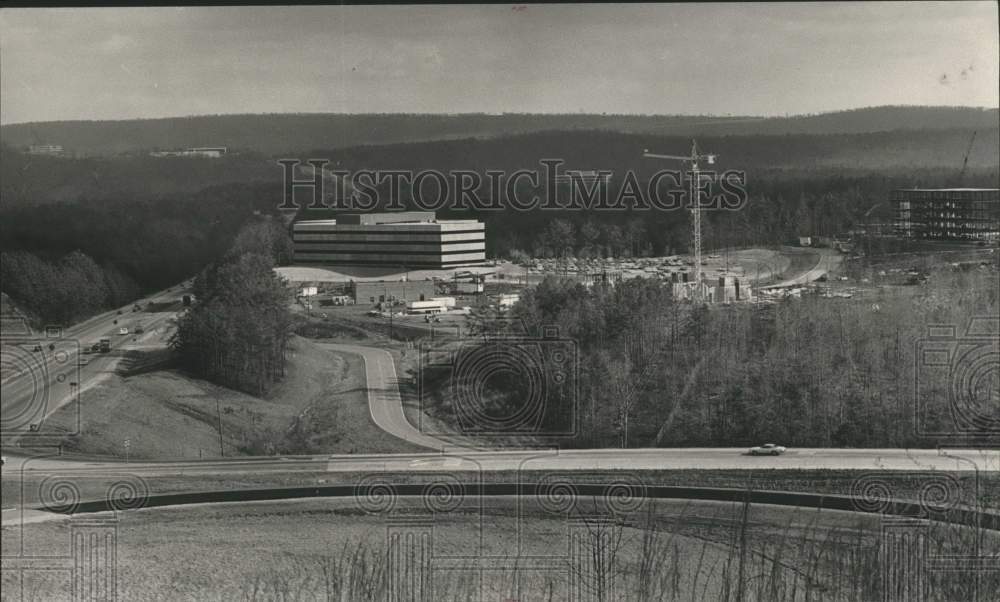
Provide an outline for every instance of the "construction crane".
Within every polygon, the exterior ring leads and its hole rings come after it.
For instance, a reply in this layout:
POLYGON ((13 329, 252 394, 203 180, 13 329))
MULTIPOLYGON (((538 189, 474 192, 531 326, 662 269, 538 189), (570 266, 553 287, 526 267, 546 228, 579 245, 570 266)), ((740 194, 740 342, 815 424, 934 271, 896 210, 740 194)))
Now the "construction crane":
POLYGON ((973 145, 977 132, 978 131, 974 131, 972 135, 966 152, 964 158, 962 167, 959 175, 958 182, 959 187, 963 184, 969 158, 973 145))
POLYGON ((692 175, 691 180, 691 187, 693 234, 693 243, 695 274, 695 293, 693 299, 700 302, 702 295, 702 270, 701 257, 702 245, 700 199, 698 195, 700 180, 699 163, 704 159, 709 165, 714 164, 717 154, 703 154, 699 152, 696 140, 692 140, 691 154, 687 156, 669 155, 650 153, 647 148, 644 152, 644 157, 657 159, 674 160, 689 163, 692 175))

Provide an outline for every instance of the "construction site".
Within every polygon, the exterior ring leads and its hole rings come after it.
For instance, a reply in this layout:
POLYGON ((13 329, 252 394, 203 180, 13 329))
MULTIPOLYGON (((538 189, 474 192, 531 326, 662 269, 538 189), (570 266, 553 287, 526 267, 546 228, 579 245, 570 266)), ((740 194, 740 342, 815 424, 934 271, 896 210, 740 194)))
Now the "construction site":
POLYGON ((902 237, 916 239, 982 241, 993 242, 1000 240, 1000 190, 980 188, 943 188, 935 189, 916 188, 895 190, 890 194, 890 201, 895 211, 895 234, 902 237))
MULTIPOLYGON (((467 303, 478 306, 480 297, 515 294, 551 275, 575 281, 586 287, 615 284, 633 278, 656 279, 668 284, 674 298, 684 302, 725 305, 748 302, 766 303, 814 290, 826 298, 853 298, 879 283, 912 285, 927 281, 927 268, 913 263, 917 257, 933 257, 957 263, 966 261, 991 263, 993 247, 1000 238, 1000 196, 996 188, 896 188, 885 198, 872 200, 872 207, 849 232, 829 239, 800 232, 796 242, 779 247, 712 250, 708 255, 703 247, 701 203, 691 203, 691 254, 656 257, 553 257, 520 259, 518 263, 494 260, 471 266, 422 265, 401 246, 390 265, 340 265, 339 255, 323 266, 315 263, 278 268, 279 273, 291 282, 323 291, 326 305, 364 304, 375 305, 412 302, 423 303, 444 295, 467 297, 467 303), (907 253, 879 269, 870 268, 874 257, 886 254, 871 252, 873 238, 904 249, 907 253), (874 211, 891 205, 894 216, 873 215, 874 211), (851 282, 854 289, 841 290, 851 282)), ((679 165, 690 175, 686 183, 693 198, 703 179, 703 165, 714 165, 717 155, 701 151, 694 139, 688 155, 668 155, 644 151, 642 157, 679 165)), ((374 216, 383 221, 407 221, 409 214, 374 216)), ((956 182, 963 182, 968 158, 967 150, 956 182)), ((485 229, 481 229, 478 249, 485 248, 485 229)), ((432 213, 420 217, 437 223, 432 213)), ((401 243, 408 234, 400 230, 401 243)))

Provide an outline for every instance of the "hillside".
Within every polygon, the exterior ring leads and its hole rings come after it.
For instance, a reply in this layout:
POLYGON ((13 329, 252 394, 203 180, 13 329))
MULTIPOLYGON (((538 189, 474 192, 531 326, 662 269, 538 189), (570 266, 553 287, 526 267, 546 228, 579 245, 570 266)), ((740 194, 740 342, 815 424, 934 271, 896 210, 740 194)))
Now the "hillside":
POLYGON ((231 149, 274 154, 317 148, 344 148, 353 146, 475 137, 488 138, 548 130, 600 130, 626 133, 681 136, 702 135, 720 136, 853 134, 899 130, 989 129, 998 127, 998 110, 961 107, 885 106, 819 114, 784 117, 572 114, 468 114, 446 115, 416 114, 295 114, 221 115, 121 121, 69 121, 11 124, 0 127, 0 136, 5 144, 19 149, 34 144, 60 144, 72 155, 106 155, 196 146, 225 146, 231 149))
POLYGON ((245 183, 280 178, 279 168, 269 159, 255 155, 234 155, 212 160, 183 157, 157 158, 146 156, 72 158, 23 154, 6 147, 0 151, 0 193, 6 206, 29 204, 33 205, 90 198, 146 198, 179 193, 193 193, 211 186, 228 183, 245 183))
MULTIPOLYGON (((273 159, 257 154, 231 155, 221 159, 159 158, 144 156, 65 158, 27 155, 5 148, 0 163, 0 193, 7 207, 89 199, 139 200, 194 193, 210 187, 263 185, 281 187, 282 169, 273 159)), ((505 170, 540 169, 539 159, 557 157, 565 160, 564 169, 605 169, 620 173, 630 169, 649 174, 665 165, 641 158, 643 148, 668 153, 685 153, 691 144, 687 137, 580 130, 576 131, 545 131, 483 140, 471 138, 342 148, 324 147, 289 154, 294 157, 325 157, 347 170, 374 169, 505 170)), ((720 154, 719 169, 735 168, 759 173, 764 170, 793 170, 811 177, 823 172, 939 169, 958 172, 972 132, 964 129, 939 130, 903 130, 862 134, 709 136, 698 137, 701 147, 720 154)), ((1000 130, 979 130, 969 158, 970 173, 985 170, 994 174, 1000 161, 1000 130)), ((280 188, 272 190, 271 204, 260 198, 262 209, 279 205, 280 188)))
MULTIPOLYGON (((541 169, 539 161, 544 158, 559 158, 565 161, 564 169, 601 169, 622 173, 627 170, 650 173, 669 165, 641 157, 645 148, 668 154, 686 154, 690 148, 689 137, 579 130, 575 131, 547 131, 485 140, 470 139, 318 150, 309 151, 308 156, 328 158, 342 169, 485 170, 541 169)), ((864 170, 947 168, 959 170, 973 131, 958 129, 944 130, 902 130, 856 134, 809 134, 725 136, 706 135, 698 137, 699 147, 720 155, 715 169, 729 169, 864 170)), ((1000 161, 1000 129, 978 130, 969 158, 969 167, 995 169, 1000 161)))

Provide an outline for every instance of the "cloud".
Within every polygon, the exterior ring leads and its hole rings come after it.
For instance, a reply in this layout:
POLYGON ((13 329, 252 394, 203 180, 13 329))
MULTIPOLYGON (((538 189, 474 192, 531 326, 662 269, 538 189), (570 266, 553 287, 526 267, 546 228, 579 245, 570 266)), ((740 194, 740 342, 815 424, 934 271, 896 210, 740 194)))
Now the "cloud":
POLYGON ((283 112, 555 112, 768 114, 807 113, 885 104, 931 104, 998 105, 996 3, 863 4, 767 3, 749 7, 733 4, 581 6, 531 5, 526 11, 511 11, 509 6, 307 6, 43 9, 0 10, 0 94, 0 123, 58 119, 113 119, 206 113, 283 112))

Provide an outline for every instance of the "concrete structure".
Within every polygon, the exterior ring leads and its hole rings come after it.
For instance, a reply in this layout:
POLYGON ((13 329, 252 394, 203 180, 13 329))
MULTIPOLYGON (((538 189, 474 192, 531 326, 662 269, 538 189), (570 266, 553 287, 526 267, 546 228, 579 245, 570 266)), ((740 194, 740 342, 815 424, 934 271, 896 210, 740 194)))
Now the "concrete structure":
POLYGON ((891 191, 890 200, 896 213, 894 230, 897 235, 912 238, 952 240, 975 240, 994 241, 1000 239, 1000 189, 950 188, 946 189, 904 189, 891 191))
POLYGON ((370 266, 394 266, 417 269, 421 268, 444 269, 453 267, 481 265, 485 263, 485 224, 476 220, 437 220, 433 212, 409 212, 342 215, 335 220, 313 220, 296 222, 293 226, 293 238, 296 264, 370 266))
POLYGON ((752 290, 747 284, 743 283, 737 278, 726 276, 719 276, 717 285, 709 291, 709 296, 705 299, 711 303, 721 303, 725 304, 748 300, 752 299, 752 290))
POLYGON ((672 295, 677 299, 692 300, 700 297, 705 303, 719 303, 726 304, 753 300, 753 292, 751 287, 745 282, 731 276, 720 276, 716 282, 704 280, 701 283, 701 290, 697 291, 696 284, 687 272, 672 273, 672 295))
POLYGON ((350 290, 356 304, 371 304, 389 301, 424 301, 436 296, 436 283, 431 280, 416 280, 414 281, 388 281, 356 282, 351 285, 350 290))

